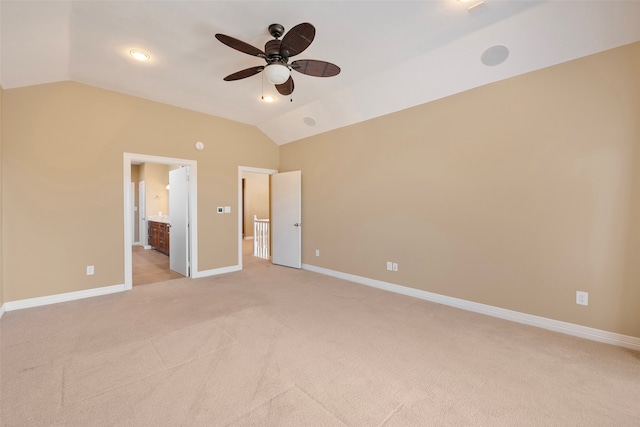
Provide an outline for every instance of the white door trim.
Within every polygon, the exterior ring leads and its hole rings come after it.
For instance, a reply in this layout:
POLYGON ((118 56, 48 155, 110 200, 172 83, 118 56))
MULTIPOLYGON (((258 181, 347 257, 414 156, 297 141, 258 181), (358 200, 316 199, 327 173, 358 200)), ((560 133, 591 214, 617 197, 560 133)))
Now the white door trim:
POLYGON ((266 174, 271 175, 277 173, 278 171, 274 169, 268 169, 251 167, 243 166, 238 166, 238 206, 237 210, 238 214, 238 265, 241 271, 243 267, 242 260, 242 246, 243 242, 242 229, 243 216, 242 211, 242 176, 243 172, 251 173, 255 173, 266 174))
POLYGON ((138 189, 139 199, 138 203, 139 209, 138 208, 139 230, 139 236, 138 240, 140 244, 146 249, 150 249, 147 242, 148 238, 148 233, 146 217, 146 183, 144 179, 138 183, 138 189))
POLYGON ((195 277, 198 271, 197 210, 197 161, 193 160, 164 157, 131 153, 124 152, 123 157, 124 197, 124 290, 132 290, 132 237, 130 233, 131 225, 131 218, 130 213, 132 209, 130 193, 131 169, 132 162, 139 163, 152 163, 170 165, 182 165, 190 167, 190 174, 189 189, 190 193, 189 204, 189 219, 190 225, 189 234, 191 265, 190 277, 195 277))
POLYGON ((130 225, 131 229, 130 231, 132 238, 133 244, 140 243, 136 240, 137 238, 135 231, 135 212, 136 214, 135 207, 135 183, 130 181, 130 209, 131 221, 130 225))

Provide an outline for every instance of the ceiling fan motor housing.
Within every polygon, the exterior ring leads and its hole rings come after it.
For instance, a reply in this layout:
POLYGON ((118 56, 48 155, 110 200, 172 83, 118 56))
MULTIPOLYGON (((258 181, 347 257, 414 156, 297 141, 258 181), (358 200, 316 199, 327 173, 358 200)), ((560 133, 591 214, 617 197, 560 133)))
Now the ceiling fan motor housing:
POLYGON ((281 40, 269 40, 265 45, 265 53, 269 62, 279 62, 282 58, 280 52, 281 40))

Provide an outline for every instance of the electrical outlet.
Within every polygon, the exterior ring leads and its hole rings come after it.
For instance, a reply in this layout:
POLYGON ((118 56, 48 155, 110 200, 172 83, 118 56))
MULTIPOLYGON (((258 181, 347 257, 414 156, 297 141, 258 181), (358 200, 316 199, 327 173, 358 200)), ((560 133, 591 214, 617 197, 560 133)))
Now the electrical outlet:
POLYGON ((317 249, 315 251, 315 256, 318 257, 320 256, 320 251, 321 250, 317 249))
POLYGON ((217 213, 219 214, 223 214, 224 212, 224 207, 217 207, 217 213))
POLYGON ((86 274, 89 275, 94 275, 94 266, 92 265, 90 265, 86 267, 86 274))
POLYGON ((588 306, 588 292, 578 291, 576 293, 576 304, 581 305, 588 306))
POLYGON ((394 262, 392 265, 392 270, 394 271, 398 271, 398 264, 394 262))
POLYGON ((393 269, 393 263, 389 261, 387 261, 387 271, 392 271, 393 269))

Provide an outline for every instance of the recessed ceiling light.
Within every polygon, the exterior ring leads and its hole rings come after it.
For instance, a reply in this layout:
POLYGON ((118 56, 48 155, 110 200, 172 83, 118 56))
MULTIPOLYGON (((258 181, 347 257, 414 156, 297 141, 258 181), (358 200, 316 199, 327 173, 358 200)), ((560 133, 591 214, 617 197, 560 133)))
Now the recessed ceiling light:
POLYGON ((303 120, 304 123, 309 126, 315 126, 316 124, 316 120, 311 117, 304 117, 303 120))
POLYGON ((149 54, 145 52, 140 50, 134 49, 129 52, 132 57, 137 60, 142 61, 146 61, 150 59, 150 55, 149 54))
POLYGON ((261 98, 263 102, 265 102, 270 103, 274 101, 274 98, 270 96, 264 96, 261 98))

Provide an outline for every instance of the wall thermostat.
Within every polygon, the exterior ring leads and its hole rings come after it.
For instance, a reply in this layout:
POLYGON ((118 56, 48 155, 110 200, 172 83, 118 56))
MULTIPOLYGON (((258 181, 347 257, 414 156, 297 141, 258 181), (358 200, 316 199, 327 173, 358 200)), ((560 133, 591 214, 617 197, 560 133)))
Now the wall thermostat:
POLYGON ((204 148, 204 143, 200 141, 199 141, 195 143, 195 146, 197 150, 203 150, 204 148))

